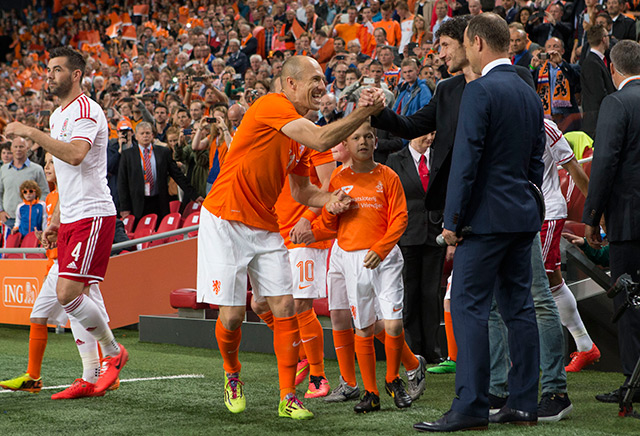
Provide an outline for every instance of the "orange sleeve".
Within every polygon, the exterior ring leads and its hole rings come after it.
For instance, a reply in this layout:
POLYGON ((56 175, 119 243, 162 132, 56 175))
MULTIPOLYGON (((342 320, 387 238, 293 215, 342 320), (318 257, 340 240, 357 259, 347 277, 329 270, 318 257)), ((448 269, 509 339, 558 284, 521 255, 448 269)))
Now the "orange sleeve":
POLYGON ((388 218, 388 225, 387 230, 383 237, 374 244, 371 248, 383 260, 397 243, 406 229, 408 222, 408 215, 405 195, 398 176, 394 174, 387 174, 388 197, 388 208, 387 212, 388 218))
POLYGON ((279 131, 281 130, 283 126, 297 119, 302 118, 302 116, 296 112, 294 106, 285 98, 276 98, 270 97, 262 102, 263 104, 268 102, 269 109, 263 108, 255 112, 255 118, 256 122, 264 124, 279 131))
MULTIPOLYGON (((320 216, 312 222, 312 231, 317 242, 336 238, 339 219, 339 217, 328 212, 325 206, 323 207, 320 216)), ((329 187, 329 191, 332 192, 335 190, 335 186, 330 182, 329 187)), ((334 171, 332 178, 339 173, 334 171)))
MULTIPOLYGON (((291 173, 300 176, 305 177, 309 177, 310 171, 310 153, 304 152, 301 156, 299 161, 296 165, 290 172, 291 173)), ((295 144, 299 144, 292 140, 295 144)))

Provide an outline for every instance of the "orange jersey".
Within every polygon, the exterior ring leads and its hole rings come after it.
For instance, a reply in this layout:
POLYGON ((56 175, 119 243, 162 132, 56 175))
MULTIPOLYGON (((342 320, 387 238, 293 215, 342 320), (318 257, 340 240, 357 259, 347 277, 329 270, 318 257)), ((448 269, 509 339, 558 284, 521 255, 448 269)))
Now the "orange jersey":
POLYGON ((385 165, 379 164, 369 173, 356 173, 350 168, 336 169, 331 179, 329 190, 341 189, 351 197, 355 202, 349 210, 339 215, 332 215, 324 207, 322 213, 322 220, 317 220, 313 223, 315 239, 323 239, 330 235, 331 231, 337 231, 338 244, 344 251, 352 251, 366 249, 373 250, 383 260, 397 243, 407 227, 408 217, 405 195, 399 178, 395 172, 385 165))
POLYGON ((341 24, 337 24, 335 27, 336 34, 344 40, 346 44, 351 41, 358 38, 359 31, 362 25, 357 23, 352 24, 346 23, 341 24))
POLYGON ((388 21, 380 21, 373 24, 375 28, 382 28, 386 31, 387 37, 386 35, 387 42, 392 46, 396 46, 400 44, 401 38, 401 29, 400 24, 396 21, 392 19, 388 21))
POLYGON ((218 177, 202 205, 214 215, 222 219, 241 222, 246 225, 274 232, 279 232, 274 206, 289 173, 307 177, 309 173, 309 163, 308 156, 303 156, 306 147, 291 139, 281 132, 281 128, 290 122, 302 118, 284 94, 267 94, 259 99, 249 108, 236 132, 218 177))
MULTIPOLYGON (((289 234, 291 230, 295 225, 303 216, 308 209, 308 207, 296 202, 291 194, 288 176, 282 191, 275 205, 280 232, 285 242, 286 248, 308 247, 304 244, 293 244, 290 239, 289 234)), ((334 161, 330 150, 323 152, 307 149, 306 155, 308 152, 311 166, 310 182, 321 188, 321 184, 315 172, 315 167, 324 164, 334 161)), ((321 241, 307 246, 311 248, 325 249, 331 246, 331 241, 321 241)))
MULTIPOLYGON (((57 189, 50 192, 47 196, 45 202, 47 214, 47 227, 50 225, 53 213, 58 202, 58 193, 57 189)), ((51 265, 53 264, 53 260, 57 259, 57 248, 53 248, 46 251, 47 258, 49 259, 47 270, 50 269, 51 265)))

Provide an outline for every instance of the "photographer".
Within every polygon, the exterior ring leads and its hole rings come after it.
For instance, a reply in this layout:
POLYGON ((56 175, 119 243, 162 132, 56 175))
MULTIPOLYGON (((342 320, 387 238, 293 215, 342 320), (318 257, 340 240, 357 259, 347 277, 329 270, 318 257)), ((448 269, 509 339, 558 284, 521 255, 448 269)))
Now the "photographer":
MULTIPOLYGON (((536 43, 543 47, 545 43, 550 37, 560 38, 567 47, 570 42, 572 34, 571 24, 561 21, 564 11, 564 7, 562 3, 558 2, 550 6, 547 11, 540 11, 533 14, 529 19, 524 29, 528 34, 532 42, 536 43)), ((571 52, 569 49, 567 53, 571 52)))

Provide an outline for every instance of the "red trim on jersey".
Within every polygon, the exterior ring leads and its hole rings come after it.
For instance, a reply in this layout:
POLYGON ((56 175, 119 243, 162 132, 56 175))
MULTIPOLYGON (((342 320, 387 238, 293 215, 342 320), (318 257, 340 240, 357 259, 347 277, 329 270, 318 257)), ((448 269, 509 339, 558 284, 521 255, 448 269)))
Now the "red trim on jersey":
POLYGON ((82 96, 84 96, 84 93, 82 93, 77 96, 69 103, 63 108, 62 107, 61 112, 63 111, 79 98, 82 96))
POLYGON ((555 145, 562 137, 562 133, 557 131, 546 124, 544 125, 546 134, 553 140, 553 143, 549 146, 551 147, 555 145))
POLYGON ((76 121, 83 119, 87 119, 92 121, 97 124, 97 121, 90 117, 83 116, 81 117, 76 119, 74 122, 78 122, 76 121))
POLYGON ((70 141, 73 141, 75 139, 79 139, 84 140, 90 144, 91 145, 92 145, 92 141, 88 138, 79 136, 75 136, 71 138, 70 141))
POLYGON ((85 109, 85 113, 81 115, 81 117, 86 118, 90 118, 90 112, 91 108, 90 103, 86 95, 83 95, 81 99, 81 101, 83 101, 85 109))
POLYGON ((572 155, 564 160, 560 162, 558 162, 558 165, 563 165, 567 163, 572 160, 575 156, 576 155, 572 153, 572 155))

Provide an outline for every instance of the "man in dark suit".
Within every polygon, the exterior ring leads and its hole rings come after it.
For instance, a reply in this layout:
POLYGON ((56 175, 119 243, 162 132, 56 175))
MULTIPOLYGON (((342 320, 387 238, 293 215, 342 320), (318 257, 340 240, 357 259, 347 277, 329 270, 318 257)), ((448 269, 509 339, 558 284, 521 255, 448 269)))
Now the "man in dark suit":
POLYGON ((564 14, 564 7, 562 3, 557 2, 549 6, 549 11, 545 13, 536 13, 531 16, 524 29, 530 36, 531 41, 543 47, 548 39, 552 37, 559 38, 568 48, 572 35, 572 28, 570 23, 561 22, 564 14), (546 23, 544 21, 546 14, 546 23))
POLYGON ((429 362, 439 362, 440 350, 437 341, 437 333, 440 325, 441 299, 439 295, 440 281, 444 258, 444 248, 436 244, 436 237, 442 230, 442 211, 428 211, 425 207, 426 192, 429 179, 429 169, 432 153, 431 144, 434 135, 432 133, 412 140, 408 146, 397 152, 390 155, 386 164, 396 172, 400 178, 406 198, 409 219, 407 228, 398 243, 403 253, 404 263, 403 275, 405 287, 404 306, 404 324, 406 340, 414 353, 424 356, 429 362))
POLYGON ((472 19, 467 27, 464 41, 468 59, 473 71, 484 75, 467 85, 463 94, 445 206, 443 236, 448 245, 458 244, 454 264, 451 305, 455 334, 459 349, 456 377, 456 396, 449 412, 436 422, 415 424, 415 428, 425 431, 453 431, 488 427, 489 356, 488 321, 493 293, 509 333, 509 346, 513 366, 509 376, 510 395, 505 406, 491 418, 491 422, 533 425, 537 424, 537 401, 539 362, 538 332, 531 292, 531 248, 534 237, 541 227, 541 212, 535 190, 531 186, 541 187, 544 167, 542 159, 545 141, 542 105, 535 92, 521 81, 507 56, 509 45, 509 31, 505 22, 496 14, 486 13, 472 19))
POLYGON ((527 49, 527 35, 522 29, 512 28, 510 31, 510 52, 512 56, 511 60, 513 65, 518 65, 529 69, 532 57, 531 53, 527 49))
MULTIPOLYGON (((601 104, 594 147, 594 155, 588 194, 584 208, 583 221, 586 225, 585 236, 592 247, 599 248, 602 244, 599 227, 601 218, 604 214, 610 249, 610 262, 612 283, 623 273, 628 273, 637 283, 640 279, 640 151, 640 45, 632 41, 626 40, 617 43, 611 51, 611 72, 613 82, 618 91, 604 98, 601 104)), ((622 370, 628 381, 636 363, 640 357, 640 310, 627 309, 617 323, 622 370)), ((597 399, 604 402, 618 402, 620 390, 616 390, 608 394, 597 395, 597 399)), ((625 301, 627 297, 622 291, 613 300, 616 311, 625 301)))
POLYGON ((166 147, 152 145, 153 139, 153 129, 150 123, 142 122, 136 126, 136 138, 139 145, 123 151, 121 155, 118 177, 119 208, 122 219, 132 213, 138 219, 148 214, 154 213, 158 215, 158 222, 169 213, 168 177, 172 177, 184 192, 185 196, 193 200, 201 200, 173 159, 171 150, 166 147))
POLYGON ((587 32, 587 37, 590 47, 590 51, 582 65, 580 78, 581 82, 583 117, 583 129, 591 138, 595 138, 598 113, 602 100, 608 95, 614 92, 615 90, 609 71, 605 63, 606 62, 605 53, 609 46, 609 36, 605 28, 597 24, 589 28, 587 32))
POLYGON ((635 41, 636 39, 636 25, 635 20, 631 19, 622 14, 624 3, 620 0, 607 0, 607 10, 613 21, 612 33, 615 38, 620 41, 620 40, 627 39, 635 41))

